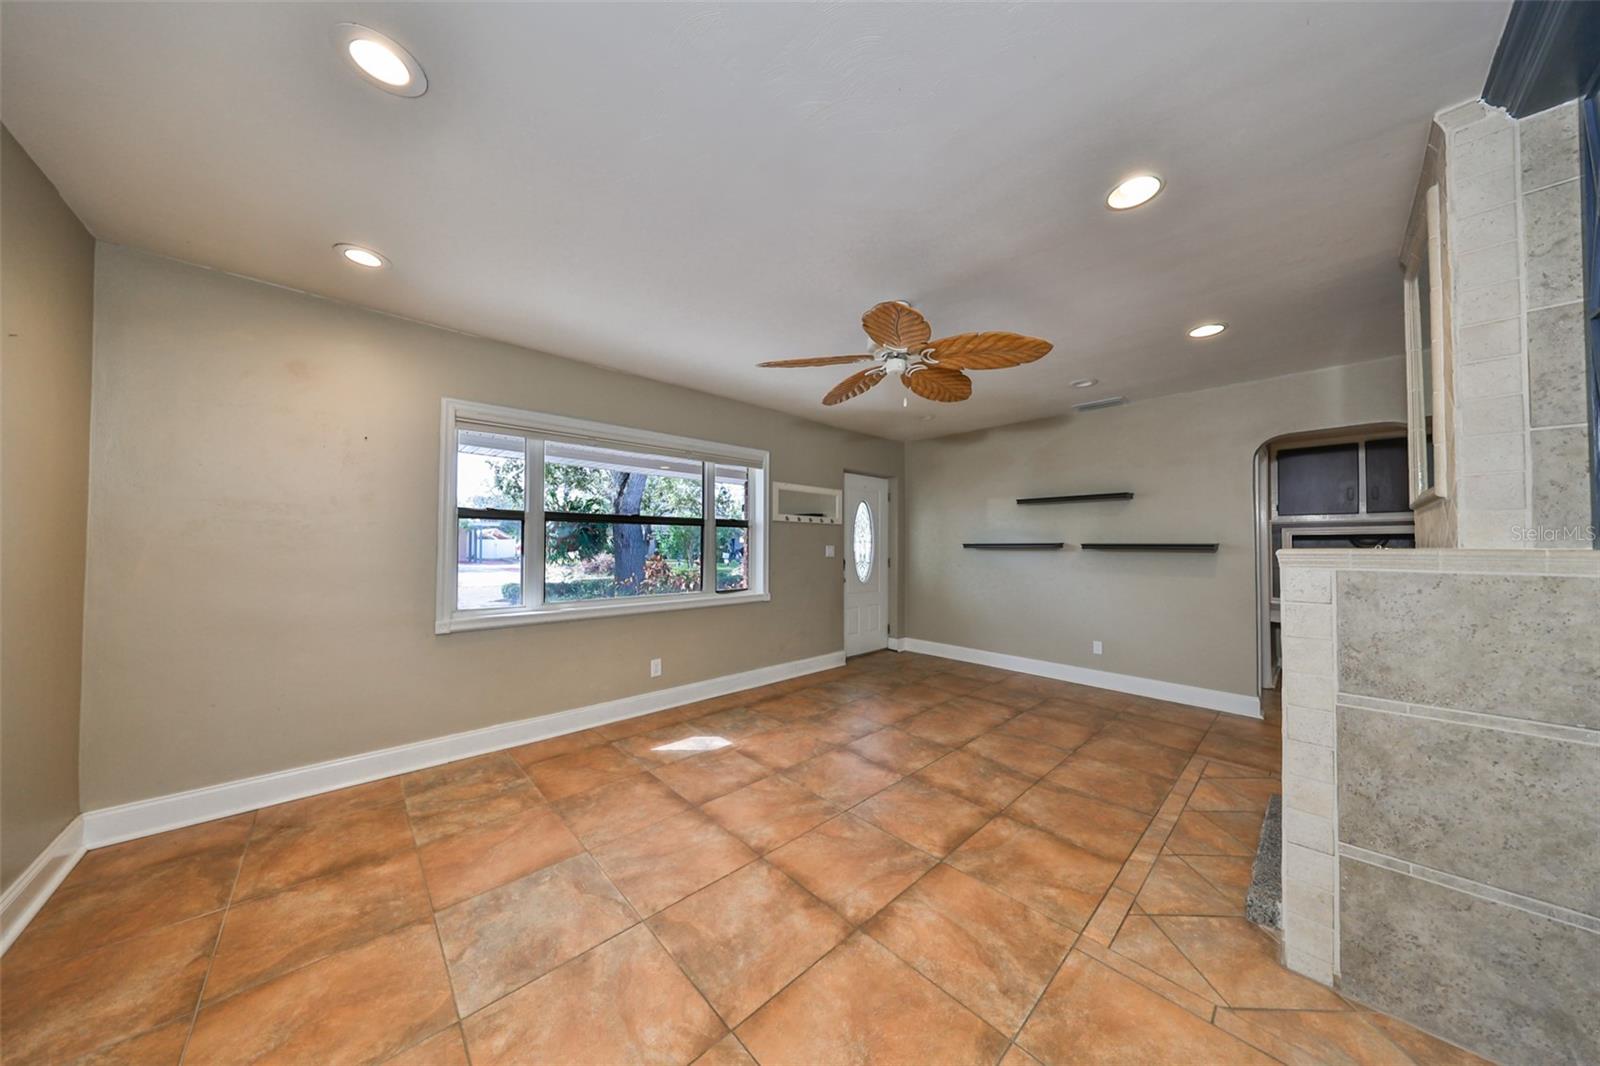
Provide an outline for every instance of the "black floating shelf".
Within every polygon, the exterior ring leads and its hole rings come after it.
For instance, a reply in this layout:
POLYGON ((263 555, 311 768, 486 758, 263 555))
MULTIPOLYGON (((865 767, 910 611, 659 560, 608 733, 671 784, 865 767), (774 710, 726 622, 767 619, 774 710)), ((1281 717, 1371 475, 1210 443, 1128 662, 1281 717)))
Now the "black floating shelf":
POLYGON ((1122 501, 1134 499, 1134 493, 1130 491, 1113 492, 1019 498, 1016 502, 1020 505, 1033 505, 1103 501, 1122 501))
POLYGON ((1215 553, 1220 545, 1216 543, 1085 543, 1081 545, 1082 550, 1124 552, 1162 552, 1193 553, 1215 553))
POLYGON ((1063 542, 1011 542, 1009 543, 964 543, 962 548, 980 550, 1020 551, 1039 550, 1060 550, 1065 546, 1063 542))

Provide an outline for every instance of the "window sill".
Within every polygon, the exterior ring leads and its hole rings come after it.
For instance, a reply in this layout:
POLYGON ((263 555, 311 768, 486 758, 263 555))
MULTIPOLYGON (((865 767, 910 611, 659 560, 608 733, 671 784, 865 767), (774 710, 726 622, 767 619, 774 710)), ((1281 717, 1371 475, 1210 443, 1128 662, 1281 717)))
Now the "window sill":
POLYGON ((488 612, 456 613, 436 620, 435 633, 441 634, 563 621, 736 605, 770 601, 771 597, 767 592, 746 591, 734 593, 693 594, 669 599, 618 602, 614 600, 556 606, 488 612))

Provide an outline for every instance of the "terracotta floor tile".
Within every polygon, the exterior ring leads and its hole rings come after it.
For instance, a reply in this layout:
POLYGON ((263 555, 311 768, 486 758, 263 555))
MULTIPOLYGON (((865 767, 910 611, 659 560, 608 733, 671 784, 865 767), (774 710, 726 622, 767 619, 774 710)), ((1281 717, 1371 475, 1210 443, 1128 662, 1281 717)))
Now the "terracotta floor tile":
POLYGON ((1145 773, 1175 779, 1182 771, 1190 757, 1187 753, 1153 743, 1112 736, 1093 738, 1078 749, 1077 754, 1130 767, 1145 773))
POLYGON ((643 772, 647 767, 609 744, 589 748, 537 762, 527 766, 527 773, 544 796, 552 802, 600 787, 643 772))
POLYGON ((1257 849, 1261 824, 1261 818, 1246 811, 1240 818, 1240 812, 1211 812, 1185 810, 1179 817, 1175 826, 1167 841, 1167 847, 1178 855, 1212 855, 1255 856, 1257 849))
POLYGON ((818 728, 820 734, 827 736, 831 742, 839 744, 848 744, 861 737, 880 729, 883 724, 865 716, 855 713, 852 705, 847 705, 809 720, 818 728))
POLYGON ((1357 1012, 1314 1011, 1238 1010, 1219 1008, 1216 1020, 1217 1026, 1286 1061, 1321 1062, 1365 1066, 1415 1066, 1412 1059, 1388 1039, 1382 1031, 1357 1012))
POLYGON ((990 682, 984 679, 968 677, 951 672, 944 671, 931 674, 924 679, 922 684, 958 695, 968 695, 979 691, 989 686, 990 682))
POLYGON ((700 734, 722 738, 732 742, 779 727, 782 723, 778 720, 766 717, 747 707, 731 707, 690 720, 700 734))
POLYGON ((594 859, 642 917, 651 915, 753 860, 756 856, 746 845, 698 811, 687 811, 593 850, 594 859))
POLYGON ((1248 812, 1263 816, 1271 796, 1281 793, 1282 784, 1275 778, 1208 779, 1197 784, 1188 802, 1188 809, 1200 811, 1235 811, 1248 812))
POLYGON ((744 738, 737 744, 739 752, 774 770, 781 770, 826 752, 837 745, 829 736, 810 723, 792 723, 782 728, 744 738))
POLYGON ((739 1037, 761 1063, 830 1064, 912 1063, 993 1064, 1005 1049, 1007 1039, 870 938, 859 933, 827 955, 736 1030, 739 1037))
POLYGON ((1365 1013, 1366 1019, 1381 1030, 1394 1043, 1417 1063, 1423 1066, 1490 1066, 1487 1060, 1420 1030, 1400 1020, 1376 1013, 1365 1013))
POLYGON ((653 731, 674 724, 680 720, 676 712, 680 709, 671 709, 663 711, 622 719, 597 727, 593 731, 609 741, 624 739, 653 731))
POLYGON ((1171 778, 1148 774, 1121 764, 1101 761, 1076 753, 1045 777, 1046 783, 1094 797, 1151 815, 1158 809, 1172 787, 1171 778))
POLYGON ((973 739, 964 748, 1036 780, 1050 771, 1067 757, 1068 751, 1042 742, 999 732, 992 732, 973 739))
POLYGON ((1227 779, 1278 778, 1279 763, 1267 768, 1259 768, 1230 762, 1214 756, 1207 756, 1207 763, 1202 776, 1206 778, 1227 779))
POLYGON ((693 722, 682 722, 623 739, 613 741, 613 746, 649 767, 659 767, 694 757, 731 749, 734 742, 723 736, 701 732, 693 722))
POLYGON ((1197 872, 1225 896, 1242 900, 1247 893, 1253 876, 1254 857, 1186 855, 1182 857, 1185 864, 1197 872))
POLYGON ((438 912, 437 925, 460 1014, 467 1015, 637 923, 637 915, 588 854, 579 854, 438 912))
POLYGON ((305 881, 279 893, 240 903, 229 910, 204 993, 208 1002, 223 998, 246 987, 323 957, 355 946, 431 916, 430 901, 416 854, 406 850, 373 864, 348 867, 324 877, 305 881))
POLYGON ((960 746, 1006 721, 1017 713, 1006 706, 971 697, 961 696, 933 707, 899 723, 899 728, 909 733, 949 747, 960 746))
POLYGON ((1111 950, 1137 963, 1193 993, 1216 1003, 1222 1002, 1221 997, 1213 990, 1200 973, 1165 934, 1150 916, 1131 913, 1126 919, 1111 946, 1111 950))
POLYGON ((638 925, 521 988, 464 1021, 463 1026, 473 1066, 525 1066, 530 1063, 590 1063, 597 1064, 690 1062, 717 1041, 726 1030, 713 1011, 647 929, 638 925))
POLYGON ((1347 1006, 1331 989, 1289 971, 1278 963, 1276 942, 1246 920, 1236 917, 1162 916, 1155 916, 1157 924, 1231 1006, 1292 1010, 1338 1010, 1347 1006))
MULTIPOLYGON (((855 713, 883 725, 896 724, 921 712, 934 704, 919 701, 903 700, 886 693, 850 703, 850 709, 855 713)), ((941 694, 939 702, 954 697, 954 693, 941 690, 929 690, 941 694)))
POLYGON ((1116 887, 1113 883, 1083 931, 1083 940, 1106 946, 1110 945, 1128 914, 1134 898, 1132 893, 1116 887))
POLYGON ((597 847, 686 810, 688 803, 653 774, 640 774, 600 788, 563 799, 554 804, 554 808, 574 834, 589 848, 597 847))
POLYGON ((900 779, 901 775, 850 751, 835 750, 791 767, 784 772, 784 776, 826 800, 842 807, 851 806, 881 791, 900 779))
POLYGON ((304 825, 332 820, 363 810, 403 805, 403 789, 400 777, 391 777, 263 808, 256 812, 255 832, 292 825, 304 825))
POLYGON ((705 804, 703 812, 756 851, 764 853, 787 843, 837 814, 839 809, 798 785, 779 777, 769 777, 705 804))
POLYGON ((1020 1045, 1045 1062, 1081 1064, 1108 1063, 1147 1064, 1227 1063, 1231 1066, 1273 1062, 1245 1043, 1213 1027, 1182 1008, 1080 952, 1071 953, 1017 1039, 1020 1045))
POLYGON ((791 723, 813 717, 832 709, 837 703, 808 689, 783 694, 753 705, 751 709, 762 716, 787 723, 791 723))
POLYGON ((236 859, 242 853, 256 815, 251 812, 88 851, 79 861, 62 884, 60 889, 67 889, 92 881, 129 877, 173 860, 206 852, 231 850, 236 859))
POLYGON ((222 909, 226 905, 241 863, 238 846, 230 846, 178 857, 123 877, 113 876, 61 887, 47 901, 6 955, 9 972, 16 973, 52 965, 153 929, 222 909))
POLYGON ((1156 861, 1136 900, 1145 912, 1152 914, 1234 916, 1243 915, 1243 895, 1235 897, 1219 890, 1180 858, 1172 855, 1162 855, 1156 861))
POLYGON ((321 960, 201 1009, 185 1058, 191 1063, 246 1063, 268 1061, 291 1063, 376 1061, 402 1050, 456 1020, 448 980, 432 922, 423 922, 321 960))
POLYGON ((1117 874, 1119 864, 1068 843, 1052 835, 1001 816, 988 823, 948 857, 949 864, 1077 931, 1083 927, 1117 874))
POLYGON ((1094 736, 1099 730, 1099 726, 1066 721, 1033 713, 1023 713, 1003 723, 997 728, 997 732, 1042 742, 1064 750, 1074 749, 1094 736))
POLYGON ((443 800, 407 806, 414 838, 420 846, 466 830, 479 828, 489 823, 546 806, 542 797, 533 785, 525 780, 520 784, 479 798, 465 798, 448 802, 443 800))
POLYGON ((916 880, 933 865, 936 860, 891 835, 846 813, 829 821, 770 853, 767 859, 854 924, 864 921, 916 880))
POLYGON ((757 1066, 755 1061, 733 1033, 729 1033, 693 1062, 692 1066, 757 1066))
POLYGON ((1128 714, 1106 724, 1100 735, 1154 743, 1192 754, 1206 735, 1206 731, 1147 718, 1134 714, 1128 714))
POLYGON ((403 804, 398 803, 362 809, 324 820, 265 827, 258 823, 246 848, 233 898, 237 901, 281 890, 294 884, 355 864, 375 861, 414 846, 410 826, 403 804))
POLYGON ((1031 709, 1030 713, 1063 721, 1096 727, 1100 727, 1118 718, 1120 712, 1096 703, 1074 698, 1051 698, 1031 709))
POLYGON ((1033 779, 985 757, 968 748, 963 748, 929 765, 916 775, 917 779, 956 795, 992 813, 997 812, 1029 788, 1033 779))
POLYGON ((1259 724, 1256 720, 1229 715, 1153 698, 1130 695, 1126 695, 1121 705, 1123 713, 1203 731, 1224 720, 1249 721, 1259 724))
POLYGON ((1173 1003, 1203 1021, 1211 1021, 1222 998, 1213 992, 1210 996, 1202 996, 1170 980, 1164 976, 1136 962, 1097 943, 1087 936, 1080 936, 1075 949, 1173 1003))
POLYGON ((691 804, 698 804, 728 793, 768 776, 771 772, 768 768, 730 748, 657 767, 652 774, 691 804))
POLYGON ((525 768, 542 761, 562 755, 567 755, 607 743, 605 737, 596 731, 586 730, 554 737, 509 749, 507 753, 525 768))
POLYGON ((1281 744, 1271 742, 1235 739, 1212 732, 1202 741, 1195 753, 1208 758, 1215 758, 1246 766, 1275 771, 1281 766, 1281 744))
POLYGON ((1047 783, 1040 783, 1016 800, 1006 811, 1009 816, 1118 863, 1127 858, 1147 826, 1149 816, 1092 797, 1064 790, 1047 783))
POLYGON ((543 807, 424 845, 418 850, 434 908, 442 908, 577 854, 582 846, 552 809, 543 807))
POLYGON ((894 728, 885 728, 864 736, 847 745, 849 750, 873 762, 902 774, 910 774, 943 756, 949 750, 943 746, 894 728))
POLYGON ((68 1062, 90 1051, 188 1017, 196 1006, 223 915, 213 914, 160 928, 61 963, 25 973, 16 972, 8 955, 0 965, 4 995, 0 997, 0 1058, 9 1063, 68 1062))
POLYGON ((452 805, 461 801, 484 799, 507 789, 528 786, 528 779, 518 763, 506 752, 498 752, 447 763, 406 774, 400 779, 408 807, 413 815, 452 805))
POLYGON ((385 1061, 384 1066, 470 1066, 462 1033, 459 1025, 452 1025, 409 1049, 385 1061))
POLYGON ((897 701, 914 705, 926 709, 949 700, 952 695, 951 691, 919 681, 892 687, 885 695, 889 698, 897 701))
POLYGON ((113 1045, 101 1048, 75 1061, 73 1066, 178 1066, 189 1035, 192 1018, 186 1015, 179 1020, 113 1045))
POLYGON ((943 857, 988 821, 990 812, 954 794, 911 777, 882 792, 855 808, 852 813, 931 855, 943 857))
POLYGON ((1017 1045, 1012 1044, 997 1066, 1042 1066, 1037 1060, 1017 1045))
POLYGON ((730 1027, 739 1023, 850 933, 850 927, 834 912, 768 863, 757 861, 648 919, 652 930, 730 1027))
POLYGON ((1075 939, 1071 931, 975 879, 947 865, 938 866, 863 925, 863 929, 1002 1033, 1013 1033, 1019 1027, 1075 939))
POLYGON ((1025 711, 1037 706, 1045 701, 1047 697, 1035 691, 1003 683, 974 694, 982 699, 1005 706, 1016 712, 1025 711))

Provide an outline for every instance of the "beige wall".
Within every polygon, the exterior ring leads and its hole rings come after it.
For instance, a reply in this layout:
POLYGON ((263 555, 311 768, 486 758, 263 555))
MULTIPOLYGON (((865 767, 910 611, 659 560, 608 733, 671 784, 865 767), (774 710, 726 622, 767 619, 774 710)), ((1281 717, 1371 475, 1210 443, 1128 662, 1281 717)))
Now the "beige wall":
POLYGON ((0 635, 0 886, 8 886, 79 811, 78 748, 88 462, 94 241, 8 130, 0 129, 0 277, 3 356, 0 365, 0 635))
POLYGON ((434 635, 440 399, 446 395, 769 449, 776 480, 839 486, 844 469, 899 476, 903 446, 648 380, 402 320, 113 246, 99 246, 96 278, 94 411, 83 720, 83 802, 88 810, 831 652, 842 648, 841 560, 823 555, 841 527, 779 524, 772 529, 771 603, 434 635), (664 658, 664 677, 648 678, 651 657, 664 658))
POLYGON ((1403 361, 1393 358, 1146 401, 1099 412, 908 444, 907 635, 917 638, 1242 694, 1256 693, 1256 629, 1253 457, 1261 443, 1286 433, 1405 419, 1403 361), (1108 554, 1078 551, 998 553, 963 550, 962 542, 987 540, 1138 541, 1217 541, 1217 555, 1108 554), (1117 490, 1136 492, 1131 502, 1018 507, 1017 497, 1117 490), (1091 641, 1104 641, 1104 655, 1091 655, 1091 641))

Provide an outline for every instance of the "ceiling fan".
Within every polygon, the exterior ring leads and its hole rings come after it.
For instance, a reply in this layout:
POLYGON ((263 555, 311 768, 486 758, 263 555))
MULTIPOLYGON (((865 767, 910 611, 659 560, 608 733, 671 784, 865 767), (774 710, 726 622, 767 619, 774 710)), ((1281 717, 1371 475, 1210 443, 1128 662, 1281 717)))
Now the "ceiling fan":
POLYGON ((963 401, 971 395, 972 383, 963 371, 1008 368, 1036 361, 1053 349, 1049 341, 1009 332, 969 332, 932 340, 928 320, 904 301, 890 301, 877 304, 863 315, 862 326, 872 342, 870 353, 759 362, 760 367, 812 367, 868 362, 875 364, 852 374, 827 393, 822 404, 831 406, 863 394, 890 375, 898 375, 906 388, 926 399, 944 403, 963 401))

